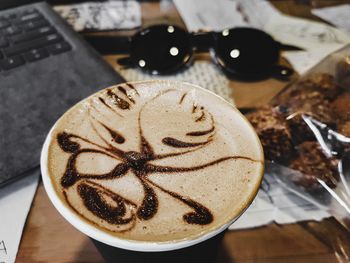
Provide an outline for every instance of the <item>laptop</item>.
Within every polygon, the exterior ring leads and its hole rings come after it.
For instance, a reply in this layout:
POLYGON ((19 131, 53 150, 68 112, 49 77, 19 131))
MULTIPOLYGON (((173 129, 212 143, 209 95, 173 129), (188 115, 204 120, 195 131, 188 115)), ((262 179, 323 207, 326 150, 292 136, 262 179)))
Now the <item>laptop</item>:
POLYGON ((45 138, 51 127, 63 113, 77 102, 102 88, 125 81, 101 58, 101 56, 93 49, 58 16, 47 3, 41 2, 8 9, 0 11, 0 187, 32 172, 38 168, 41 148, 45 138))

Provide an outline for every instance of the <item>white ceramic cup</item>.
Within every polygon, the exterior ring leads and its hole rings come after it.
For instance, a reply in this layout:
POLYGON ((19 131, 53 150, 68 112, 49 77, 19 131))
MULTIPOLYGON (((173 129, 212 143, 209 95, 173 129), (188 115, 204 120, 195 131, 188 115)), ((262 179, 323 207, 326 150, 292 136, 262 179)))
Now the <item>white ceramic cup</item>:
MULTIPOLYGON (((42 149, 40 162, 42 178, 45 189, 51 201, 60 214, 77 229, 88 236, 98 241, 111 246, 128 250, 143 252, 155 252, 168 251, 180 249, 195 245, 217 235, 227 229, 232 223, 238 219, 249 206, 257 194, 260 184, 257 187, 250 196, 249 200, 247 200, 246 205, 239 213, 226 223, 217 228, 194 239, 187 239, 178 241, 162 242, 138 241, 127 240, 112 235, 88 223, 73 211, 66 206, 57 194, 48 172, 48 150, 51 139, 51 134, 55 127, 55 124, 51 129, 47 136, 42 149)), ((211 92, 195 85, 189 84, 193 87, 209 93, 213 96, 218 97, 225 103, 230 104, 222 99, 222 98, 211 92)), ((253 131, 253 128, 242 114, 242 122, 249 126, 253 131)), ((262 165, 260 177, 261 175, 260 183, 263 176, 263 165, 262 165)), ((263 156, 262 147, 260 144, 256 146, 259 147, 261 152, 261 156, 263 156)))

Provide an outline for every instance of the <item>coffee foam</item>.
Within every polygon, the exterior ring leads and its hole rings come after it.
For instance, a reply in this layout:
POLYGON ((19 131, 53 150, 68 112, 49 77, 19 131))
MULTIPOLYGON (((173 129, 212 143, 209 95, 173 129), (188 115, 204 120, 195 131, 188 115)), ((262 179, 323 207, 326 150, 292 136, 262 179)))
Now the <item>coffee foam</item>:
POLYGON ((151 81, 116 86, 103 90, 80 102, 60 118, 52 132, 48 155, 48 171, 58 196, 73 212, 92 225, 111 234, 127 240, 165 242, 196 238, 225 224, 237 217, 248 205, 257 192, 262 177, 263 157, 259 141, 252 128, 237 110, 213 94, 186 83, 162 81, 151 81))

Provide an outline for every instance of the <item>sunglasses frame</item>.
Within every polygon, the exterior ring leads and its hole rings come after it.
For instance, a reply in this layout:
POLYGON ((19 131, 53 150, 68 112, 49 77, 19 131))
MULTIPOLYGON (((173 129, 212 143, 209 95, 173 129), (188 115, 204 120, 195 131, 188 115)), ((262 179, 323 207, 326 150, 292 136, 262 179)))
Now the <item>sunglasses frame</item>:
POLYGON ((293 70, 289 68, 278 64, 280 53, 280 43, 276 41, 268 34, 260 30, 251 28, 239 27, 216 32, 217 31, 192 33, 187 31, 179 26, 167 24, 157 24, 142 29, 135 33, 129 40, 130 49, 129 50, 129 56, 119 59, 118 63, 126 67, 132 67, 137 68, 152 75, 168 75, 179 72, 188 68, 193 62, 194 53, 209 52, 213 62, 229 77, 244 80, 257 80, 272 77, 282 80, 289 80, 289 77, 293 74, 293 70), (238 30, 245 31, 251 34, 259 34, 268 41, 270 41, 274 52, 275 52, 273 60, 268 67, 261 69, 261 73, 252 74, 248 72, 241 72, 233 67, 228 67, 221 56, 219 56, 218 46, 221 37, 227 36, 231 33, 238 30), (163 69, 147 68, 146 66, 139 57, 135 56, 133 46, 137 44, 138 41, 153 30, 158 30, 162 28, 167 29, 168 32, 174 32, 175 30, 186 36, 188 43, 186 54, 180 62, 170 68, 163 69))

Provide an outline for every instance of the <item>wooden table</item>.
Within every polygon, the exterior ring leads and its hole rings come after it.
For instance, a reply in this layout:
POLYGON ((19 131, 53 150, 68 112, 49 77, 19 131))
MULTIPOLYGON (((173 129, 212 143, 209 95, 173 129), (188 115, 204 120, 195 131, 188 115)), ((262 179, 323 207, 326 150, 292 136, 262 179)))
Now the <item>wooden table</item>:
MULTIPOLYGON (((240 262, 244 263, 257 262, 319 262, 350 262, 349 259, 340 259, 339 255, 345 254, 350 255, 350 234, 335 220, 331 218, 318 223, 312 221, 286 225, 271 224, 263 227, 252 229, 226 232, 217 262, 240 262)), ((57 262, 61 263, 72 262, 103 262, 102 258, 90 239, 75 229, 59 215, 52 205, 47 196, 41 183, 38 189, 25 227, 16 262, 24 263, 47 262, 57 262)), ((262 82, 254 83, 242 83, 235 81, 230 82, 235 92, 234 98, 238 106, 242 108, 255 106, 265 103, 282 88, 286 83, 270 79, 262 82)), ((162 13, 157 3, 142 3, 144 25, 156 22, 179 22, 179 16, 173 8, 162 13)), ((299 4, 306 1, 272 1, 280 10, 286 13, 314 19, 310 13, 310 5, 299 4)), ((316 1, 320 5, 340 2, 338 1, 316 1)), ((105 58, 113 64, 115 60, 112 55, 105 58)))

